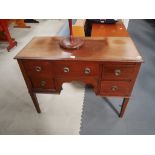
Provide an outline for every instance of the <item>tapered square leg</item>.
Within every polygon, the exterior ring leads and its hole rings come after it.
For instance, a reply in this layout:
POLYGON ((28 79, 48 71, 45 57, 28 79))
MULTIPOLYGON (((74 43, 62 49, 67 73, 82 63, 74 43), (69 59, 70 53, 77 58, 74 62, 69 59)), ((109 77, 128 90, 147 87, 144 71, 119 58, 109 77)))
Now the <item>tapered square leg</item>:
POLYGON ((129 101, 129 98, 124 98, 123 101, 121 109, 119 116, 119 117, 123 117, 125 110, 129 101))
POLYGON ((37 98, 35 93, 31 92, 29 92, 35 107, 37 112, 40 113, 41 113, 41 112, 37 98))

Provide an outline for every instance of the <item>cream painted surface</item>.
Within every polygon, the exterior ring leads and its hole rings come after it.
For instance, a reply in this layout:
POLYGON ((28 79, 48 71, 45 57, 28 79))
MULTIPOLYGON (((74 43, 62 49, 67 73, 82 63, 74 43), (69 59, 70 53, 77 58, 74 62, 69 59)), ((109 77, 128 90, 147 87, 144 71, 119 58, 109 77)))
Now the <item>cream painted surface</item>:
POLYGON ((123 22, 127 30, 128 27, 129 21, 129 20, 130 19, 123 19, 123 22))

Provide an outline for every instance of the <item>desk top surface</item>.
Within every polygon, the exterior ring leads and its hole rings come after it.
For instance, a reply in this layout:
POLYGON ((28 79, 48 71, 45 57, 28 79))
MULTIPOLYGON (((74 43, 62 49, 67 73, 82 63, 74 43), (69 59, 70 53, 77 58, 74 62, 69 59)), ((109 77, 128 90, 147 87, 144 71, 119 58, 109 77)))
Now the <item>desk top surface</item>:
POLYGON ((92 25, 92 29, 91 36, 94 37, 111 37, 109 36, 116 37, 127 37, 129 36, 128 32, 125 27, 122 21, 120 21, 114 24, 94 24, 92 25))
POLYGON ((74 60, 95 61, 136 61, 141 62, 142 58, 135 46, 132 40, 128 37, 98 37, 96 38, 92 37, 88 37, 84 38, 84 45, 79 49, 74 50, 70 50, 64 49, 59 46, 59 41, 64 37, 35 37, 16 55, 15 59, 30 59, 51 60, 74 60))

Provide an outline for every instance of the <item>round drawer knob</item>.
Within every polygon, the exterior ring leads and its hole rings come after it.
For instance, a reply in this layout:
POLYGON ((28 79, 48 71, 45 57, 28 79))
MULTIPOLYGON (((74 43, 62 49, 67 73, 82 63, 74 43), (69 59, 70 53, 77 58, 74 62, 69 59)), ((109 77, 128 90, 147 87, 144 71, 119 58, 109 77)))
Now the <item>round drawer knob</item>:
POLYGON ((64 71, 65 73, 69 72, 69 68, 68 67, 64 67, 64 71))
POLYGON ((115 76, 119 76, 121 74, 121 70, 120 69, 116 69, 115 72, 115 76))
POLYGON ((117 91, 118 89, 118 87, 116 86, 112 86, 111 90, 113 91, 117 91))
POLYGON ((86 74, 90 74, 91 71, 90 68, 85 68, 84 74, 85 73, 86 74))
POLYGON ((36 66, 35 69, 38 73, 39 72, 41 71, 41 67, 40 66, 36 66))
POLYGON ((46 81, 41 81, 41 85, 42 87, 46 85, 46 81))

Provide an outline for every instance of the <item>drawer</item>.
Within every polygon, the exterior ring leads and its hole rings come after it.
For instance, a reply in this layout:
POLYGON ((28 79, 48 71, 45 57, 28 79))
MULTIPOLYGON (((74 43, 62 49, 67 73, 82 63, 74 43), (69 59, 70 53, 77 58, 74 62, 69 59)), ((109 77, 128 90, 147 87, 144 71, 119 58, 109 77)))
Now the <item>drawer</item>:
POLYGON ((131 86, 130 82, 126 81, 102 81, 101 84, 101 88, 100 92, 102 95, 109 96, 129 96, 130 94, 130 84, 131 86))
POLYGON ((85 62, 58 62, 55 64, 56 68, 55 66, 55 71, 56 75, 61 77, 64 76, 72 76, 76 77, 91 76, 98 76, 99 72, 99 65, 97 63, 85 62))
POLYGON ((30 77, 30 80, 32 85, 32 89, 36 89, 47 90, 54 90, 55 89, 54 80, 51 78, 42 77, 38 77, 32 76, 34 77, 30 77))
POLYGON ((38 60, 23 60, 22 63, 23 61, 23 65, 28 75, 38 75, 51 76, 52 72, 52 66, 50 62, 48 61, 46 61, 42 60, 44 61, 38 60))
POLYGON ((121 65, 118 64, 114 65, 103 65, 102 79, 105 80, 132 80, 135 70, 135 65, 121 65))

